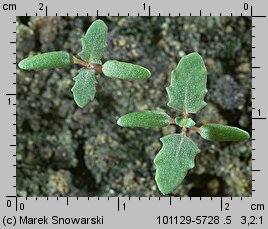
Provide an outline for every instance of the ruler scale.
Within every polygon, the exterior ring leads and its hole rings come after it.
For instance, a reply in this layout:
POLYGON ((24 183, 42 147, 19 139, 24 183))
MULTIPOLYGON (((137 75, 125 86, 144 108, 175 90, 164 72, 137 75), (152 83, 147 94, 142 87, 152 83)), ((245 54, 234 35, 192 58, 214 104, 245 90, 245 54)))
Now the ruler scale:
POLYGON ((101 228, 132 228, 153 226, 158 228, 184 226, 191 228, 205 228, 209 225, 221 228, 267 228, 268 224, 267 213, 266 178, 268 157, 266 152, 265 143, 268 110, 266 105, 267 91, 266 87, 268 70, 265 55, 267 48, 267 29, 268 21, 265 10, 267 6, 265 1, 256 2, 252 1, 230 1, 218 2, 207 0, 197 3, 193 1, 167 1, 163 2, 143 1, 126 3, 121 0, 116 0, 109 3, 78 0, 74 2, 64 2, 64 8, 59 2, 47 0, 38 2, 30 0, 22 2, 23 1, 1 1, 1 27, 3 31, 1 38, 2 61, 1 114, 1 144, 2 148, 0 165, 1 169, 0 210, 0 228, 27 228, 31 226, 36 228, 46 225, 50 228, 63 228, 70 226, 79 228, 97 225, 101 228), (144 16, 252 16, 252 22, 252 159, 252 197, 17 197, 16 190, 16 59, 16 16, 31 16, 144 16), (40 222, 33 225, 25 222, 38 216, 40 222))

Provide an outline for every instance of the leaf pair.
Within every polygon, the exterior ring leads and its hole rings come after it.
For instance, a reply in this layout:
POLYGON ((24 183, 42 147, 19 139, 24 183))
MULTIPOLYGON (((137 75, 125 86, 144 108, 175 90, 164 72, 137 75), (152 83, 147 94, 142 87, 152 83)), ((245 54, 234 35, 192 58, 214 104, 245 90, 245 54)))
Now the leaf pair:
MULTIPOLYGON (((102 20, 96 20, 88 29, 85 35, 82 39, 82 51, 78 54, 82 59, 88 63, 92 63, 101 64, 101 59, 103 55, 105 49, 107 45, 106 41, 107 33, 108 28, 102 20)), ((84 68, 79 70, 79 74, 74 78, 75 84, 71 90, 73 94, 75 102, 78 106, 82 108, 86 106, 90 101, 94 99, 96 91, 96 87, 97 81, 95 75, 95 71, 91 69, 86 69, 84 68)))
POLYGON ((235 127, 217 124, 207 124, 200 127, 194 127, 196 123, 190 118, 188 118, 189 113, 196 113, 206 105, 204 98, 207 91, 206 87, 207 77, 207 72, 202 57, 197 53, 191 53, 181 59, 176 68, 171 74, 171 82, 170 86, 166 88, 169 99, 168 105, 182 113, 184 117, 176 117, 174 121, 163 111, 146 111, 129 113, 121 117, 116 123, 123 127, 163 127, 171 124, 175 124, 182 127, 182 134, 171 134, 160 139, 163 144, 162 148, 156 156, 154 160, 156 167, 156 174, 155 179, 160 191, 164 194, 170 193, 182 182, 188 171, 194 167, 194 163, 195 157, 200 151, 194 142, 186 136, 186 129, 191 128, 199 133, 204 139, 214 141, 237 141, 246 140, 250 137, 247 132, 235 127))
MULTIPOLYGON (((102 20, 96 20, 89 28, 86 33, 84 38, 82 40, 82 51, 78 55, 85 61, 94 65, 102 65, 101 59, 105 49, 107 45, 106 41, 107 39, 107 27, 102 20)), ((78 106, 82 108, 88 104, 95 96, 97 82, 95 76, 95 72, 90 69, 82 69, 79 73, 74 79, 75 80, 75 84, 71 90, 74 96, 74 99, 78 106)), ((102 71, 105 76, 113 78, 128 79, 142 80, 150 77, 150 71, 140 66, 128 63, 112 60, 105 62, 101 68, 102 71)))
POLYGON ((101 59, 107 44, 107 27, 102 20, 96 20, 91 24, 82 40, 82 51, 78 54, 82 60, 78 59, 69 53, 62 51, 57 51, 45 53, 29 57, 23 60, 19 63, 19 67, 25 70, 37 70, 51 68, 63 68, 68 67, 73 64, 80 64, 83 68, 79 70, 78 75, 74 79, 75 83, 71 90, 77 105, 82 108, 86 106, 95 97, 97 80, 96 79, 96 74, 103 72, 104 75, 110 78, 115 78, 133 80, 143 80, 148 78, 152 75, 149 70, 143 67, 134 64, 122 62, 114 60, 109 60, 102 65, 101 59))

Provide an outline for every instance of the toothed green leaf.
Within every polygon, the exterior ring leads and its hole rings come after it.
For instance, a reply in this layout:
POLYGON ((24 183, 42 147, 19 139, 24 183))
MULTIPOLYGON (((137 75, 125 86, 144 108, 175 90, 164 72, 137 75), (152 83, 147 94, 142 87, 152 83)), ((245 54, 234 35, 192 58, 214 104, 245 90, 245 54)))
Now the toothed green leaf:
POLYGON ((171 78, 171 82, 170 86, 166 88, 168 94, 169 100, 168 106, 178 110, 186 114, 191 113, 195 113, 204 107, 206 104, 204 101, 204 97, 207 92, 206 86, 207 78, 207 72, 202 57, 197 53, 192 53, 181 58, 175 70, 172 71, 171 78))
POLYGON ((138 65, 128 63, 124 62, 116 61, 117 60, 112 60, 104 63, 102 70, 104 75, 108 77, 124 79, 137 80, 143 80, 149 78, 151 75, 150 71, 147 69, 138 65))
POLYGON ((117 122, 118 125, 124 127, 164 127, 169 125, 170 123, 170 119, 171 119, 165 112, 161 111, 144 111, 140 112, 135 112, 127 114, 119 118, 117 122))
POLYGON ((74 77, 75 83, 72 89, 71 90, 73 94, 74 98, 75 101, 78 106, 82 108, 86 106, 90 101, 94 99, 96 88, 97 80, 96 82, 95 72, 92 70, 85 69, 81 69, 76 77, 74 77))
POLYGON ((206 124, 200 127, 198 132, 204 139, 212 141, 240 141, 249 139, 250 135, 245 131, 239 128, 225 125, 217 124, 206 124))
POLYGON ((164 194, 168 194, 175 190, 185 177, 189 169, 193 168, 195 164, 195 157, 200 151, 193 141, 192 141, 187 137, 182 134, 171 134, 160 139, 163 144, 162 148, 156 156, 154 160, 156 167, 156 174, 155 179, 157 183, 159 190, 164 194))
POLYGON ((95 20, 88 29, 85 35, 82 39, 82 50, 78 55, 85 61, 90 63, 94 63, 101 64, 101 58, 107 45, 106 41, 107 37, 107 27, 103 21, 101 20, 95 20))
POLYGON ((19 68, 26 70, 36 70, 54 68, 62 68, 69 67, 72 63, 73 65, 73 56, 70 54, 64 51, 52 51, 54 52, 49 52, 41 54, 34 55, 24 59, 19 62, 19 68))

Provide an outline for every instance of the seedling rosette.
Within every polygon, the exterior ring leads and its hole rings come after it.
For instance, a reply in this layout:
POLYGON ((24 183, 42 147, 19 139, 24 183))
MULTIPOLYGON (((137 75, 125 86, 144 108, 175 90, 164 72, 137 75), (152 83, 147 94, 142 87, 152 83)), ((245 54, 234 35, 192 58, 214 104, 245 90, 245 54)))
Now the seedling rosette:
POLYGON ((195 164, 195 157, 200 151, 196 144, 187 136, 187 129, 195 131, 201 135, 204 139, 212 141, 240 141, 249 139, 249 134, 245 131, 236 127, 218 124, 206 124, 196 128, 196 123, 188 116, 197 112, 201 109, 206 106, 204 99, 207 92, 206 86, 207 82, 207 71, 202 58, 198 53, 192 53, 181 58, 177 66, 171 73, 171 83, 166 89, 168 94, 169 100, 167 105, 177 110, 182 115, 173 119, 163 111, 145 111, 130 113, 120 117, 117 123, 123 127, 163 127, 171 124, 175 124, 181 127, 182 131, 180 134, 173 134, 165 136, 160 139, 163 145, 161 149, 154 159, 156 167, 156 172, 155 179, 159 189, 164 194, 168 194, 174 191, 182 182, 190 169, 194 168, 195 164))
POLYGON ((78 73, 78 75, 74 77, 75 84, 71 90, 77 105, 82 108, 86 106, 95 97, 97 81, 96 76, 97 74, 102 73, 107 77, 112 78, 116 78, 130 80, 143 80, 148 78, 152 75, 149 70, 143 67, 134 64, 113 60, 109 60, 102 65, 101 59, 107 45, 107 27, 102 20, 96 20, 91 24, 82 40, 82 51, 78 54, 81 59, 80 59, 65 51, 56 51, 39 54, 24 59, 19 62, 19 68, 26 70, 37 70, 55 68, 67 68, 74 64, 82 66, 78 73))

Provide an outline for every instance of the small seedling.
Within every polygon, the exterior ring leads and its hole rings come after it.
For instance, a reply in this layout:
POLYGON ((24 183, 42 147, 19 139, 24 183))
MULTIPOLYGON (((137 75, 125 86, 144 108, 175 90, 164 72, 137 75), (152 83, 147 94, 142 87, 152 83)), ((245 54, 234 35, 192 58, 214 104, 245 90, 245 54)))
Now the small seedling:
POLYGON ((135 80, 141 80, 149 78, 151 74, 149 70, 143 67, 134 64, 122 62, 114 60, 109 60, 102 65, 101 59, 107 44, 106 42, 107 38, 107 27, 102 20, 96 20, 91 24, 82 40, 82 51, 78 54, 81 59, 77 58, 65 51, 56 51, 35 55, 22 60, 19 64, 19 68, 26 70, 36 70, 54 68, 63 68, 71 66, 73 64, 77 64, 83 67, 79 71, 78 75, 74 78, 75 84, 71 90, 77 105, 82 108, 86 106, 90 101, 94 99, 96 90, 96 74, 102 73, 107 77, 124 79, 135 80))
POLYGON ((186 136, 187 130, 198 132, 204 139, 214 141, 237 141, 246 140, 250 137, 247 132, 238 128, 225 125, 215 124, 206 124, 196 128, 196 123, 188 115, 197 112, 206 105, 204 98, 207 91, 206 87, 207 79, 207 71, 202 58, 198 53, 192 53, 182 57, 176 68, 171 72, 171 84, 166 89, 168 94, 169 100, 167 105, 179 111, 183 115, 173 119, 163 111, 146 111, 129 113, 121 117, 117 122, 118 125, 124 127, 164 127, 173 124, 180 126, 182 130, 180 134, 172 134, 159 139, 163 144, 162 148, 156 156, 154 160, 156 167, 156 174, 155 179, 160 191, 164 194, 168 194, 175 190, 183 180, 187 174, 188 170, 194 168, 196 156, 200 151, 194 142, 186 136))

